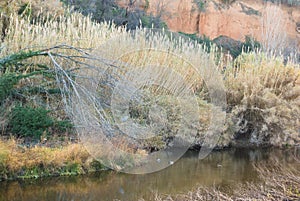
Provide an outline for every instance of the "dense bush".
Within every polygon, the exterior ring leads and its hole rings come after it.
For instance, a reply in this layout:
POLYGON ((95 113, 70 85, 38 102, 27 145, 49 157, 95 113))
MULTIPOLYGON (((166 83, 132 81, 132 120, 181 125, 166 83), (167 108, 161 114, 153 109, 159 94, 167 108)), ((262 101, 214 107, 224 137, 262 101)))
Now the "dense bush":
POLYGON ((49 115, 50 111, 47 110, 41 107, 34 108, 29 106, 22 106, 18 105, 12 109, 9 122, 9 126, 10 130, 14 135, 24 137, 31 137, 38 138, 45 133, 46 135, 57 131, 57 134, 65 132, 71 129, 74 126, 68 121, 60 121, 56 120, 49 115))
POLYGON ((299 135, 300 105, 299 99, 300 97, 300 70, 293 64, 284 65, 282 59, 278 58, 270 58, 262 53, 244 53, 239 56, 235 62, 235 66, 231 68, 227 68, 225 74, 225 81, 227 92, 228 113, 237 127, 236 134, 237 139, 245 140, 249 144, 261 145, 265 144, 278 146, 299 144, 300 140, 299 135))
POLYGON ((8 74, 0 75, 0 104, 1 106, 1 102, 7 98, 11 93, 13 89, 15 84, 19 81, 18 77, 15 74, 11 73, 6 73, 8 74))
POLYGON ((48 115, 49 111, 48 111, 43 108, 35 108, 19 106, 16 106, 12 111, 11 116, 10 123, 9 121, 10 128, 12 133, 19 136, 34 137, 39 137, 45 132, 49 132, 49 129, 54 123, 53 119, 48 115))

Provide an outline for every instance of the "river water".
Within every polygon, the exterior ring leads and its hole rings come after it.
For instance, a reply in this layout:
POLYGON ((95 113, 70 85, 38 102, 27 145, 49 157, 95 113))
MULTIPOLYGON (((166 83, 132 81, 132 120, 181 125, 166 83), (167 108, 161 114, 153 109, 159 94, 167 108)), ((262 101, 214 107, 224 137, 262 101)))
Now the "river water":
POLYGON ((200 185, 203 186, 214 186, 222 189, 230 194, 230 189, 234 189, 238 185, 248 182, 258 183, 258 186, 262 182, 252 164, 261 161, 269 162, 274 157, 284 163, 292 163, 292 159, 296 152, 299 156, 299 149, 288 150, 268 149, 231 149, 222 151, 215 151, 203 160, 199 160, 197 152, 191 151, 187 152, 181 159, 168 168, 155 173, 143 175, 133 175, 118 173, 111 171, 106 171, 89 175, 66 177, 44 178, 33 180, 25 180, 0 182, 0 201, 15 201, 19 200, 26 201, 49 201, 60 200, 77 201, 108 200, 112 200, 116 199, 128 201, 137 200, 141 198, 148 200, 156 193, 161 194, 173 194, 186 193, 200 185))

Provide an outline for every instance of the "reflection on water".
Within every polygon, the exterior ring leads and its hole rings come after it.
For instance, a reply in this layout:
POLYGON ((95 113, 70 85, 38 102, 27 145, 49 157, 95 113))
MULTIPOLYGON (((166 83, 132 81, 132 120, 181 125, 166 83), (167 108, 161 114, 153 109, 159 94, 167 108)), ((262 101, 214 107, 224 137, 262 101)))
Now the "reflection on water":
POLYGON ((211 153, 208 157, 203 160, 198 160, 196 152, 189 152, 172 166, 159 172, 145 175, 133 175, 111 172, 104 172, 87 176, 65 177, 21 181, 5 182, 0 182, 0 200, 6 201, 19 200, 25 201, 58 200, 112 200, 116 199, 133 201, 142 198, 149 200, 155 192, 162 194, 173 194, 184 193, 194 188, 198 185, 211 186, 215 186, 226 189, 245 182, 261 182, 258 177, 257 173, 251 165, 252 162, 261 161, 267 161, 274 156, 283 163, 291 163, 292 160, 293 150, 285 151, 261 149, 257 150, 232 149, 225 151, 211 153))

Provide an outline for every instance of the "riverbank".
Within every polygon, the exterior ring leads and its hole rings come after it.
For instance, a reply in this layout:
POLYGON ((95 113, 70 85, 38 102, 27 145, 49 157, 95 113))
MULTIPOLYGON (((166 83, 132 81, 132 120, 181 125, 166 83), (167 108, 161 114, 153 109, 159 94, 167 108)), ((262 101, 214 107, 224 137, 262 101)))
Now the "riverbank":
MULTIPOLYGON (((100 172, 109 169, 94 159, 94 157, 90 155, 84 146, 78 142, 61 142, 51 146, 40 143, 33 146, 29 146, 17 140, 10 139, 8 140, 0 140, 0 181, 23 179, 34 179, 48 177, 50 177, 80 175, 84 175, 96 172, 100 172)), ((231 147, 215 148, 213 152, 222 152, 237 149, 252 149, 254 150, 262 148, 249 146, 242 148, 237 146, 235 147, 231 147)), ((280 148, 278 147, 279 150, 297 149, 297 147, 291 147, 280 148)), ((199 151, 199 146, 196 146, 190 149, 194 151, 199 151)))
POLYGON ((15 140, 5 140, 7 141, 0 140, 0 181, 6 180, 25 179, 44 177, 61 176, 66 176, 84 174, 107 169, 97 161, 93 159, 82 145, 78 143, 70 143, 63 146, 53 148, 44 146, 27 147, 19 143, 15 140))
POLYGON ((5 201, 11 201, 18 200, 21 196, 23 201, 38 200, 101 200, 105 201, 118 200, 126 201, 143 200, 239 200, 285 200, 297 200, 294 195, 298 196, 297 191, 299 184, 297 182, 300 166, 299 162, 300 150, 292 148, 288 149, 269 148, 243 149, 232 148, 227 150, 217 151, 213 151, 209 156, 202 160, 198 159, 198 152, 189 151, 179 160, 171 166, 161 171, 150 174, 142 175, 125 174, 114 171, 100 171, 85 175, 52 177, 32 179, 19 179, 12 181, 4 181, 0 182, 0 200, 5 201))

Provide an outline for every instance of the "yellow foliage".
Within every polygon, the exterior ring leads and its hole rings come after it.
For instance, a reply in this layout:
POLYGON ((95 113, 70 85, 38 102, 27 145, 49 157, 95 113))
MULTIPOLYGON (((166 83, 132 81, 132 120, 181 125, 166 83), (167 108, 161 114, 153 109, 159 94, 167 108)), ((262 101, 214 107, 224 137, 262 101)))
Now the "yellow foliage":
POLYGON ((54 167, 58 169, 65 166, 69 164, 76 164, 84 166, 91 164, 86 164, 87 161, 92 161, 90 156, 82 144, 70 144, 60 148, 53 148, 37 146, 36 147, 28 148, 21 146, 14 140, 10 140, 4 141, 0 140, 0 165, 8 171, 11 172, 17 172, 25 168, 26 169, 43 166, 45 169, 50 167, 54 167))

